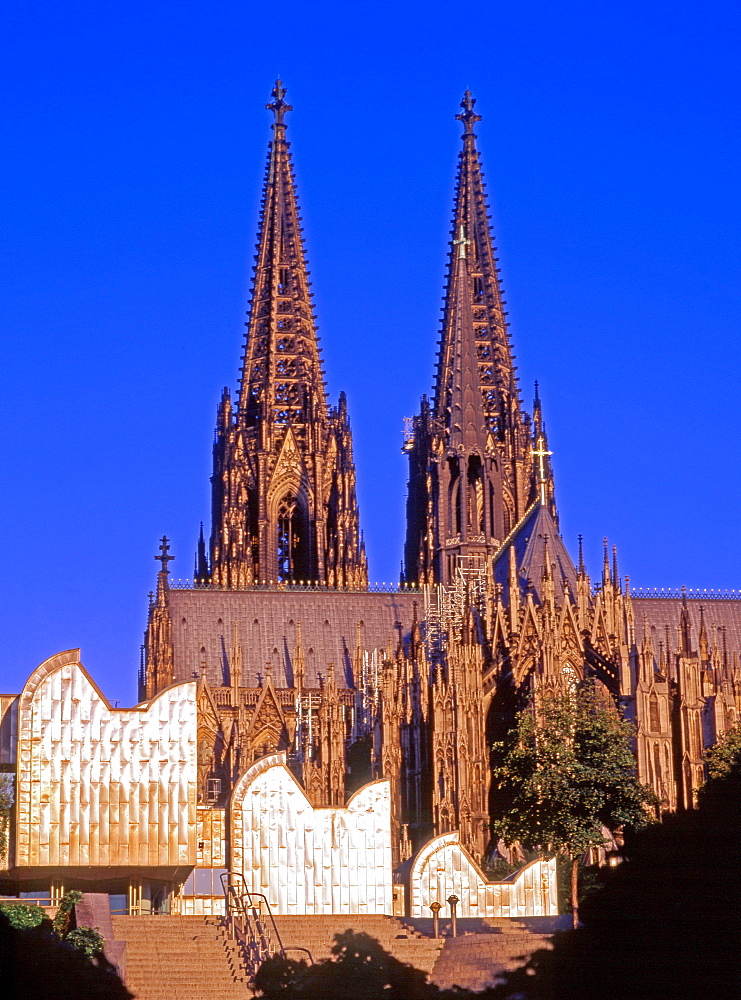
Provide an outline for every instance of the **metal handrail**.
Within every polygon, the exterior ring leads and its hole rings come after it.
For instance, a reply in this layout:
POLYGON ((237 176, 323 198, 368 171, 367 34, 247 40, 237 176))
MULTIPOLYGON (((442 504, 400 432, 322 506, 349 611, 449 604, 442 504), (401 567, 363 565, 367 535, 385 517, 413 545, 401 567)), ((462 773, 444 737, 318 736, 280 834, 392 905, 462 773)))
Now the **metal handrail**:
POLYGON ((313 966, 313 958, 308 948, 294 947, 286 949, 283 945, 267 896, 247 889, 244 877, 241 872, 222 872, 220 878, 225 897, 226 913, 230 925, 232 936, 240 945, 248 974, 254 975, 262 962, 276 953, 285 959, 287 951, 301 951, 309 957, 309 963, 313 966))

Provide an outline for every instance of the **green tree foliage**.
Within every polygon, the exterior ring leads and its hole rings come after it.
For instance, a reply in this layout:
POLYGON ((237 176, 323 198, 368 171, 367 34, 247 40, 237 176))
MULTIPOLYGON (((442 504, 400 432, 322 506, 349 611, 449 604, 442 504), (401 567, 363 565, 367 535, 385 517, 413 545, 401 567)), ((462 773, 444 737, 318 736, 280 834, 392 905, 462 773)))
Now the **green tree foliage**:
POLYGON ((607 883, 582 906, 582 927, 556 936, 552 951, 537 953, 524 968, 510 974, 504 984, 492 992, 497 1000, 674 1000, 707 996, 727 1000, 741 994, 741 766, 739 761, 722 777, 709 780, 700 792, 697 810, 675 814, 627 837, 625 849, 626 862, 608 873, 607 883))
POLYGON ((75 905, 81 901, 83 893, 77 890, 69 890, 63 896, 53 920, 53 929, 61 938, 65 938, 72 925, 75 905))
POLYGON ((41 925, 44 921, 50 923, 45 910, 41 907, 35 904, 17 904, 8 902, 0 904, 0 913, 4 914, 11 926, 17 929, 30 929, 41 925))
POLYGON ((85 926, 81 926, 68 932, 65 938, 66 942, 84 953, 91 960, 102 954, 105 946, 105 942, 103 937, 98 930, 85 926))
POLYGON ((355 933, 350 930, 336 936, 332 952, 335 960, 322 962, 312 966, 275 957, 262 964, 255 978, 255 987, 266 1000, 382 1000, 432 1000, 439 996, 439 990, 427 983, 426 973, 400 962, 382 948, 379 942, 364 933, 355 933))
POLYGON ((741 761, 741 723, 738 723, 722 736, 706 753, 706 759, 709 778, 717 778, 729 773, 734 764, 741 761))
POLYGON ((585 850, 604 843, 603 827, 613 832, 617 827, 642 826, 648 821, 648 807, 656 802, 652 792, 637 781, 631 745, 632 727, 600 693, 592 682, 585 682, 568 693, 542 693, 536 708, 520 713, 517 725, 504 742, 493 745, 492 781, 501 816, 494 823, 494 834, 509 844, 519 842, 524 848, 545 855, 563 854, 571 861, 571 902, 575 927, 578 922, 578 863, 585 850))

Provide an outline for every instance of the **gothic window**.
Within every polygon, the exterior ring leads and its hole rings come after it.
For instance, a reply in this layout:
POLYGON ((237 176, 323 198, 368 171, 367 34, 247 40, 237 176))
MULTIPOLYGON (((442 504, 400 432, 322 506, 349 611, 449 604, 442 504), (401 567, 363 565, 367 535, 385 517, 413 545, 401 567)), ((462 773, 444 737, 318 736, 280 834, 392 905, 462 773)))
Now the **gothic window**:
POLYGON ((571 665, 567 663, 563 667, 561 671, 564 683, 564 687, 569 695, 573 695, 576 689, 578 680, 578 676, 575 670, 571 665))
POLYGON ((451 535, 457 535, 461 533, 460 477, 458 461, 452 457, 449 461, 449 467, 450 481, 448 493, 448 522, 451 535))
POLYGON ((278 376, 291 378, 296 376, 296 363, 295 359, 289 358, 279 357, 276 363, 276 372, 278 376))
POLYGON ((289 352, 293 351, 294 345, 294 337, 281 337, 277 343, 277 350, 280 352, 289 352))
POLYGON ((300 500, 290 494, 283 498, 278 507, 277 524, 277 549, 278 579, 284 582, 306 580, 308 576, 308 524, 300 500))
POLYGON ((298 401, 298 387, 296 384, 281 382, 276 387, 276 402, 280 404, 296 404, 298 401))
POLYGON ((474 277, 473 282, 473 302, 478 304, 483 302, 483 277, 474 277))
POLYGON ((483 471, 480 458, 475 455, 469 458, 468 467, 468 525, 471 532, 477 534, 483 534, 485 530, 484 519, 484 492, 483 471))
POLYGON ((694 746, 693 749, 694 755, 699 756, 702 751, 702 741, 699 716, 697 713, 693 713, 693 727, 692 725, 694 746))
POLYGON ((658 698, 655 692, 651 692, 649 699, 649 727, 652 732, 661 732, 660 716, 658 698))
POLYGON ((654 755, 654 765, 655 779, 656 783, 655 788, 660 789, 663 783, 662 778, 659 743, 654 743, 653 749, 654 755))
POLYGON ((478 343, 477 346, 477 356, 479 360, 484 361, 489 360, 491 356, 491 351, 489 343, 478 343))
POLYGON ((278 288, 278 294, 287 294, 290 289, 290 272, 288 268, 280 268, 280 272, 278 288))

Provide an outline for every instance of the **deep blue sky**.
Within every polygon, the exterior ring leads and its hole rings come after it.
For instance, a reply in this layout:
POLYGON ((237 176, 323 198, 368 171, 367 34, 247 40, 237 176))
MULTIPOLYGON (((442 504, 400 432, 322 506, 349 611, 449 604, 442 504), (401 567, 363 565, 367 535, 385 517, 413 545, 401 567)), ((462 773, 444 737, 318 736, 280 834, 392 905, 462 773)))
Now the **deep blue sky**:
POLYGON ((741 369, 741 134, 740 107, 741 15, 733 2, 511 3, 256 3, 134 0, 121 4, 21 0, 6 7, 0 24, 1 130, 1 281, 0 494, 2 505, 2 691, 18 690, 37 662, 61 649, 82 646, 83 660, 110 698, 131 702, 158 537, 165 531, 173 539, 174 576, 190 576, 198 522, 209 514, 208 480, 215 408, 222 385, 236 383, 270 116, 263 108, 278 73, 295 108, 289 120, 330 391, 347 390, 354 431, 361 507, 373 579, 396 580, 401 553, 406 469, 400 449, 402 421, 431 385, 459 131, 453 116, 466 86, 478 97, 480 137, 515 347, 528 406, 533 379, 539 379, 554 460, 564 536, 572 552, 581 531, 593 573, 599 572, 602 535, 619 544, 621 568, 638 585, 741 588, 739 385, 741 369))

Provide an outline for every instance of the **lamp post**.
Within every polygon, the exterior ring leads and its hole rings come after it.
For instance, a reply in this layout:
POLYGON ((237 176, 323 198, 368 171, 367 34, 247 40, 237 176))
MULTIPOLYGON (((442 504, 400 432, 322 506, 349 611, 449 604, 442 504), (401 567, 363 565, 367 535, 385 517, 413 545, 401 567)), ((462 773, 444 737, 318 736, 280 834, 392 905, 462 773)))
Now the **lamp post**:
POLYGON ((439 912, 442 908, 442 904, 437 901, 430 904, 430 908, 433 914, 433 935, 435 939, 439 938, 439 912))
POLYGON ((459 900, 456 895, 453 894, 448 897, 447 901, 450 907, 451 913, 451 933, 453 938, 457 937, 457 914, 456 910, 459 900))

